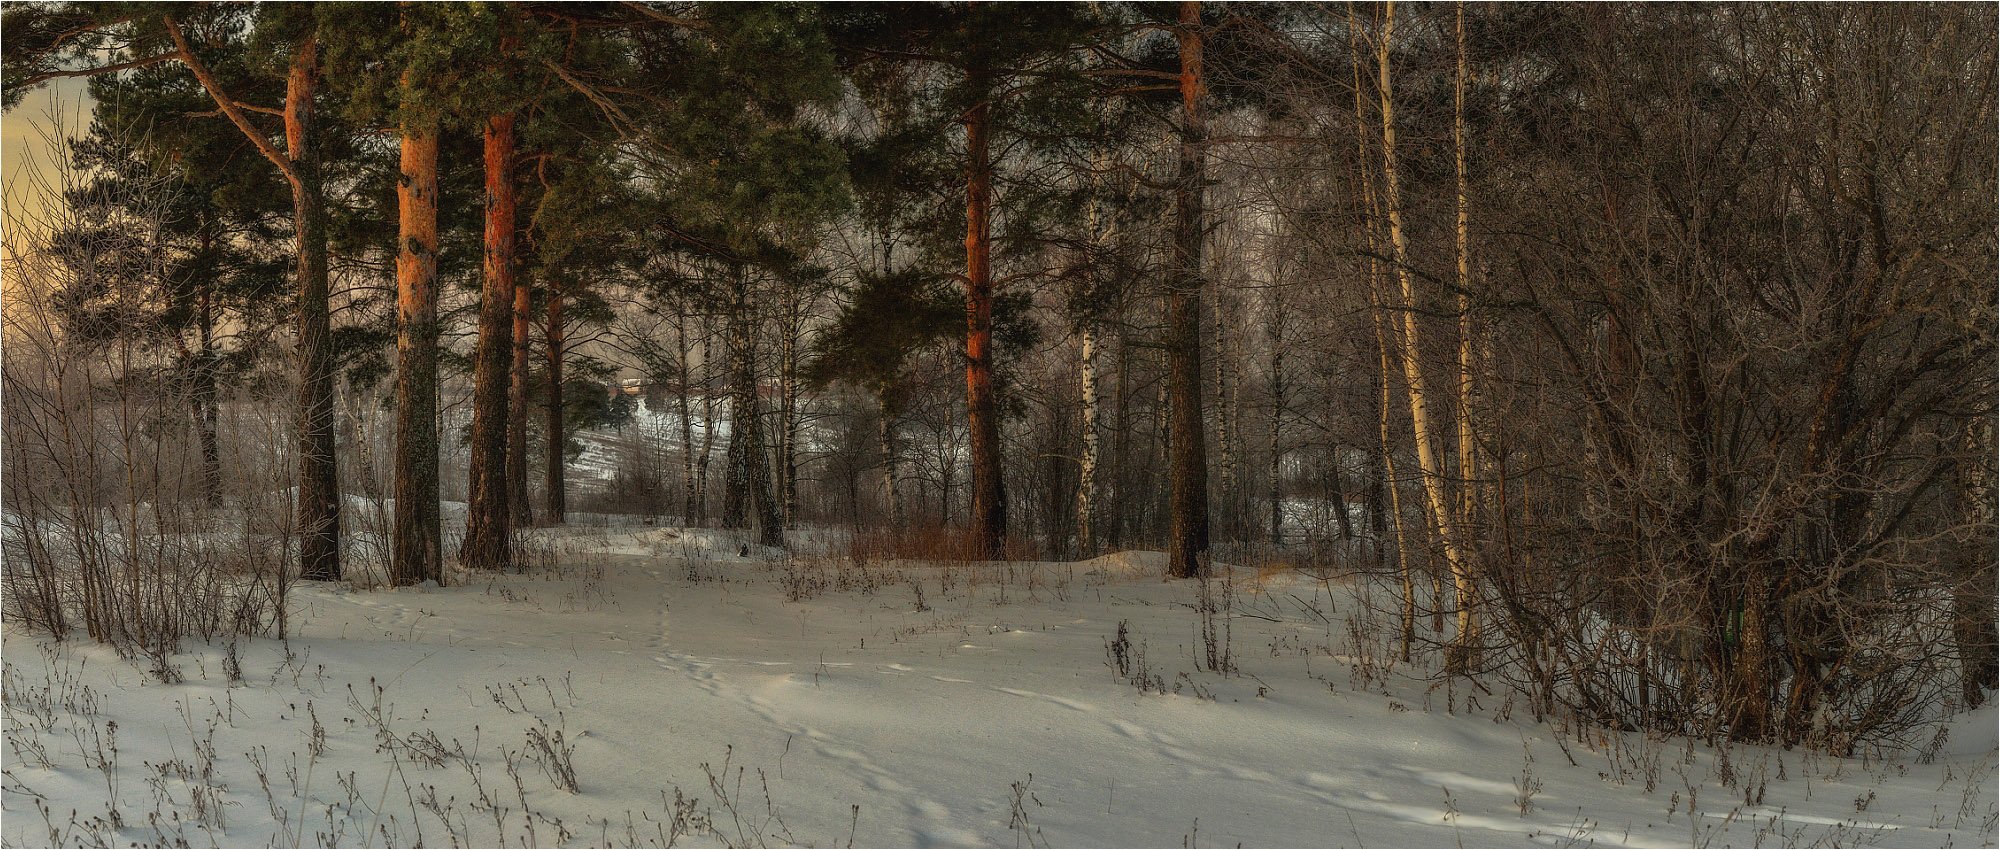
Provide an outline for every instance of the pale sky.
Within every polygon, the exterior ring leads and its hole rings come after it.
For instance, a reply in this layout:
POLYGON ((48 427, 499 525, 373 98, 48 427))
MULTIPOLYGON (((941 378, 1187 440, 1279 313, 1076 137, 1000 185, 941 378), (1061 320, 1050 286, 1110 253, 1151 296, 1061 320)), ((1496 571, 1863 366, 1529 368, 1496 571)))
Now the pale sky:
POLYGON ((19 105, 0 116, 0 203, 7 204, 9 215, 19 212, 13 204, 40 202, 32 193, 34 181, 19 178, 47 168, 55 151, 47 138, 54 124, 54 116, 59 110, 68 133, 75 136, 87 129, 91 110, 86 81, 81 78, 56 80, 29 93, 19 105))

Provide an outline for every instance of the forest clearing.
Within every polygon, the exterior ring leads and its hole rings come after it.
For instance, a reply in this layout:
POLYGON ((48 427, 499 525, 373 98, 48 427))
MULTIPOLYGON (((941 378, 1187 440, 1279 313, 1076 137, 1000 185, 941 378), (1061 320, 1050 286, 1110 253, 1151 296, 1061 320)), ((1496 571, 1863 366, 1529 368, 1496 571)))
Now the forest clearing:
POLYGON ((1392 622, 1373 621, 1366 585, 1270 569, 1215 582, 1208 612, 1197 581, 1158 582, 1161 553, 1123 553, 1081 562, 927 563, 843 559, 839 534, 799 532, 791 555, 762 550, 743 558, 731 534, 627 524, 531 531, 527 545, 547 564, 512 576, 468 575, 456 587, 365 591, 323 585, 295 589, 295 636, 177 654, 171 684, 105 650, 9 636, 6 682, 11 722, 4 841, 11 846, 705 846, 1827 846, 1942 847, 1993 843, 1995 713, 1991 706, 1927 730, 1923 747, 1848 757, 1610 731, 1558 717, 1536 718, 1523 702, 1464 681, 1433 687, 1437 668, 1398 662, 1392 622))

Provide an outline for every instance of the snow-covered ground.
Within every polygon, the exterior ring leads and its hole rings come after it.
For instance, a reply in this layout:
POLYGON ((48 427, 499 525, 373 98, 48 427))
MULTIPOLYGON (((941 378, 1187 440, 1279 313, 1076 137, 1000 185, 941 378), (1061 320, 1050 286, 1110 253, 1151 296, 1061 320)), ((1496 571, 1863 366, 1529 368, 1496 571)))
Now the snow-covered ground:
MULTIPOLYGON (((488 846, 494 845, 1299 846, 1992 846, 1997 833, 1995 712, 1958 717, 1924 748, 1845 759, 1759 748, 1729 749, 1539 723, 1506 695, 1437 687, 1383 661, 1366 628, 1350 629, 1359 589, 1288 573, 1235 576, 1230 611, 1211 621, 1236 673, 1210 671, 1198 583, 1159 581, 1159 556, 1132 552, 1074 564, 932 565, 773 558, 715 532, 618 526, 535 532, 529 575, 469 577, 453 588, 360 591, 314 584, 296 592, 293 640, 198 648, 177 660, 182 681, 169 684, 93 645, 50 646, 20 631, 6 631, 4 841, 11 846, 102 844, 488 846)), ((838 544, 837 533, 802 540, 806 550, 838 544)))

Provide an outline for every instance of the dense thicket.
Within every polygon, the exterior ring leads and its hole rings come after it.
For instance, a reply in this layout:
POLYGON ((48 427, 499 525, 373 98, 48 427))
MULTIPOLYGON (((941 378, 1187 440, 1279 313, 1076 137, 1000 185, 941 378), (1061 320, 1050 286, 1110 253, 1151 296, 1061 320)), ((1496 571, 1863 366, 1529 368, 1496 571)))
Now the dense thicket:
POLYGON ((771 548, 801 524, 842 526, 904 554, 943 557, 1091 556, 1113 548, 1164 547, 1176 577, 1273 557, 1383 585, 1400 654, 1439 652, 1449 674, 1508 678, 1536 706, 1614 725, 1841 748, 1904 731, 1939 703, 1976 704, 1995 683, 1995 11, 1973 6, 942 4, 473 4, 449 8, 127 3, 10 5, 4 20, 7 97, 57 77, 91 75, 98 119, 74 145, 71 213, 9 227, 7 539, 12 612, 57 630, 103 602, 59 577, 105 574, 103 553, 48 544, 124 499, 128 525, 183 498, 218 516, 292 505, 254 534, 258 576, 450 581, 453 553, 465 569, 510 569, 515 528, 595 514, 640 514, 749 530, 771 548), (59 416, 106 430, 151 472, 121 481, 55 440, 59 416), (27 469, 69 482, 66 502, 12 486, 27 469), (76 377, 61 366, 79 348, 125 353, 76 377), (217 425, 247 415, 283 438, 217 425))

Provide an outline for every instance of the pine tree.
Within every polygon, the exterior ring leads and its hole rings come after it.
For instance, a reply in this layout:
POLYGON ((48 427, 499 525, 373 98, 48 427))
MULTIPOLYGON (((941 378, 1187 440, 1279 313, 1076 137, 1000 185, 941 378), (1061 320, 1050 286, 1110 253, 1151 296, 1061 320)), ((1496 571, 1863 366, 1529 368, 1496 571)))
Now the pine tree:
POLYGON ((1080 104, 1046 97, 1074 80, 1072 51, 1084 41, 1093 19, 1084 9, 1064 4, 1016 5, 887 3, 838 9, 837 34, 854 66, 917 63, 945 68, 953 77, 921 115, 912 115, 940 134, 954 125, 959 134, 963 180, 963 283, 966 321, 965 370, 972 481, 972 543, 985 558, 1004 557, 1008 511, 1001 455, 1000 402, 995 359, 994 186, 998 164, 994 152, 1010 148, 1009 132, 1061 108, 1074 112, 1080 104))

